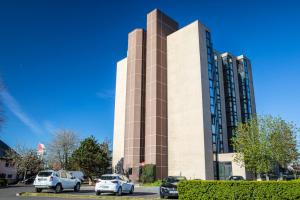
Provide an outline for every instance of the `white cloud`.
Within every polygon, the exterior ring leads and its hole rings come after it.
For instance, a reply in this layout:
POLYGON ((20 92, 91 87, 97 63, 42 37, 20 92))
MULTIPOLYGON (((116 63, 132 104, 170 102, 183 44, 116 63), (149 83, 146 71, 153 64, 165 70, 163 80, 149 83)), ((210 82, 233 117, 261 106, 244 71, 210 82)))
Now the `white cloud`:
POLYGON ((2 89, 0 92, 0 96, 4 105, 23 123, 25 125, 33 132, 37 134, 42 134, 43 132, 39 125, 24 112, 18 103, 15 99, 6 89, 2 89))
POLYGON ((43 125, 45 129, 48 133, 53 134, 59 130, 59 129, 55 127, 55 126, 51 121, 45 120, 43 123, 43 125))

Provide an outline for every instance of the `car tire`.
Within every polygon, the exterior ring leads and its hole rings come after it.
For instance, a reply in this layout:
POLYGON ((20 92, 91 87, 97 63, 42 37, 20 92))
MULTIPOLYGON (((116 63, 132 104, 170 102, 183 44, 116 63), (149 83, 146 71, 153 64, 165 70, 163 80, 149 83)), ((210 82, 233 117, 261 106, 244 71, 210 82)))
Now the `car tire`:
POLYGON ((38 193, 42 192, 42 188, 35 188, 35 191, 38 193))
POLYGON ((116 193, 116 196, 122 196, 122 187, 119 187, 116 193))
POLYGON ((132 186, 130 190, 129 194, 133 194, 134 190, 134 186, 132 186))
POLYGON ((56 185, 54 189, 55 194, 56 193, 58 193, 62 192, 62 185, 60 183, 56 185))
POLYGON ((74 192, 79 192, 80 190, 80 183, 77 183, 74 188, 74 192))
POLYGON ((100 191, 96 191, 96 195, 99 196, 101 195, 101 192, 100 191))
POLYGON ((163 194, 160 194, 160 198, 163 199, 168 199, 168 196, 164 196, 163 194))

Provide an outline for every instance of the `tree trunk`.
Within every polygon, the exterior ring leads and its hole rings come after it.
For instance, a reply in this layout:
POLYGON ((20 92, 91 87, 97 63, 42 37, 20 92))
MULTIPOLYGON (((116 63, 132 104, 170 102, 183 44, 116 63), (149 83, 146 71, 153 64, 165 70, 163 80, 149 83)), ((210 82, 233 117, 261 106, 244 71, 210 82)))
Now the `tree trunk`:
POLYGON ((25 181, 26 180, 27 170, 25 170, 24 173, 23 181, 25 181))
POLYGON ((89 184, 90 186, 93 185, 93 182, 91 177, 88 177, 89 184))
POLYGON ((67 159, 68 154, 66 152, 65 154, 65 170, 67 170, 67 169, 68 157, 67 159))
POLYGON ((266 175, 266 181, 269 181, 269 177, 267 172, 266 175))
POLYGON ((257 175, 257 181, 262 181, 261 176, 261 174, 259 172, 257 175))

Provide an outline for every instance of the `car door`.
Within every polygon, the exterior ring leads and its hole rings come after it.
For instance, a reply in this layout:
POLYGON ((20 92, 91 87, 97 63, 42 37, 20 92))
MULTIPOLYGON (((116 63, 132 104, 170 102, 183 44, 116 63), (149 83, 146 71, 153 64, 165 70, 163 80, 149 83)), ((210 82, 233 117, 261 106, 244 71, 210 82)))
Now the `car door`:
POLYGON ((122 176, 124 187, 126 192, 129 192, 131 188, 131 186, 129 182, 129 180, 126 176, 122 176))
POLYGON ((70 187, 70 183, 68 182, 67 173, 65 171, 61 171, 60 174, 60 178, 62 186, 64 189, 69 189, 70 187))
POLYGON ((123 193, 125 190, 126 192, 126 187, 125 182, 123 176, 118 176, 119 181, 121 185, 123 193))
POLYGON ((67 172, 67 177, 68 181, 67 179, 69 187, 70 188, 74 188, 76 184, 76 180, 77 180, 71 173, 67 172))

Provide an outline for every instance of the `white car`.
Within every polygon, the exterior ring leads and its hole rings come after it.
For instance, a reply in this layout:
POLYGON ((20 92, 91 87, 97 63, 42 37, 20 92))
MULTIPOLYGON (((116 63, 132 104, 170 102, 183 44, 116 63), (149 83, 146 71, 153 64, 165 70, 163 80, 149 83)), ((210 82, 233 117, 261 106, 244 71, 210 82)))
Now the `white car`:
POLYGON ((80 179, 82 183, 84 180, 84 173, 81 171, 69 171, 70 174, 75 177, 79 179, 79 181, 80 179))
POLYGON ((96 195, 101 195, 101 193, 114 193, 119 196, 123 195, 121 194, 123 193, 127 193, 132 194, 134 191, 134 185, 126 176, 117 174, 108 174, 101 176, 101 177, 98 181, 95 186, 95 189, 96 195))
POLYGON ((55 193, 58 193, 65 189, 73 189, 77 193, 80 189, 80 185, 81 181, 78 179, 74 177, 69 173, 66 171, 60 170, 62 171, 47 170, 43 170, 45 171, 40 171, 36 177, 33 184, 35 186, 36 192, 40 192, 44 189, 53 189, 55 193))

